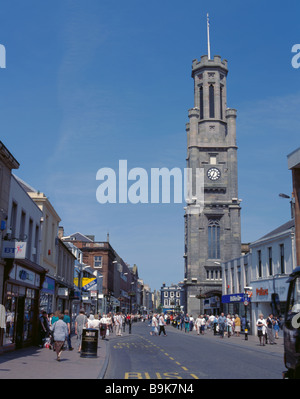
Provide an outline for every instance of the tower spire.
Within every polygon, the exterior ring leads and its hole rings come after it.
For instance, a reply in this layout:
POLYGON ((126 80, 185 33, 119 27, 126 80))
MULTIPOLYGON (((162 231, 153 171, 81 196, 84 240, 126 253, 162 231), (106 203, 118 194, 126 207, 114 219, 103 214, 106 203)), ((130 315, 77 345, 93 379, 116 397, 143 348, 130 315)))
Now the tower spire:
POLYGON ((210 48, 210 28, 209 19, 209 15, 207 12, 207 39, 208 53, 208 57, 209 61, 211 59, 210 48))

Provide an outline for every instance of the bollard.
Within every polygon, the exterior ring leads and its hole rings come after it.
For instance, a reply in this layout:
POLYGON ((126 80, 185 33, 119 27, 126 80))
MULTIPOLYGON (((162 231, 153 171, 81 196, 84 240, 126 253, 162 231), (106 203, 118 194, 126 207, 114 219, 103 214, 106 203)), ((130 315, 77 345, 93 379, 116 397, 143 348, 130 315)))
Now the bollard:
POLYGON ((246 326, 245 331, 245 340, 248 340, 248 329, 246 326))

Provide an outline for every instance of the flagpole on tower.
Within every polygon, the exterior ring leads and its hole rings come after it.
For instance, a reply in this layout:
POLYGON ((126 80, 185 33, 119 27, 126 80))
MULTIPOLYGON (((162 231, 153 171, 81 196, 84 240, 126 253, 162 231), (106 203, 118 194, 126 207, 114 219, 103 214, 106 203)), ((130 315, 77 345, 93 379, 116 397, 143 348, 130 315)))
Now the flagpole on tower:
POLYGON ((210 48, 210 30, 209 19, 209 15, 207 12, 207 37, 208 53, 208 57, 209 61, 211 59, 210 48))

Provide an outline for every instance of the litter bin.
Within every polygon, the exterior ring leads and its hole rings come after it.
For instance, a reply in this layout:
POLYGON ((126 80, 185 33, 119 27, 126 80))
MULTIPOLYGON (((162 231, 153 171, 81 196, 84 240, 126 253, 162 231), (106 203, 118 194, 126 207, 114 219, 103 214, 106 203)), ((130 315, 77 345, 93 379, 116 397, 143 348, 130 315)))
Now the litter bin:
POLYGON ((91 329, 83 329, 82 338, 81 353, 80 357, 86 357, 88 358, 97 357, 98 337, 98 329, 93 329, 89 328, 91 329))

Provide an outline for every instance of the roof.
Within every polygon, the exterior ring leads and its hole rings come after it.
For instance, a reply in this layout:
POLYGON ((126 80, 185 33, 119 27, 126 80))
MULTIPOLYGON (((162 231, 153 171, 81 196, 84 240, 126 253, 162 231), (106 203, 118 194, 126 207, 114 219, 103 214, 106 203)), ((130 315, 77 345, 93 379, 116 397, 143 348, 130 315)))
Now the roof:
POLYGON ((285 232, 289 230, 296 225, 294 219, 291 219, 291 220, 285 223, 274 230, 270 232, 269 233, 262 237, 258 240, 257 241, 269 238, 280 234, 285 232))
POLYGON ((61 238, 64 240, 78 241, 85 242, 93 242, 93 240, 92 240, 86 236, 78 232, 77 232, 67 236, 61 238))

